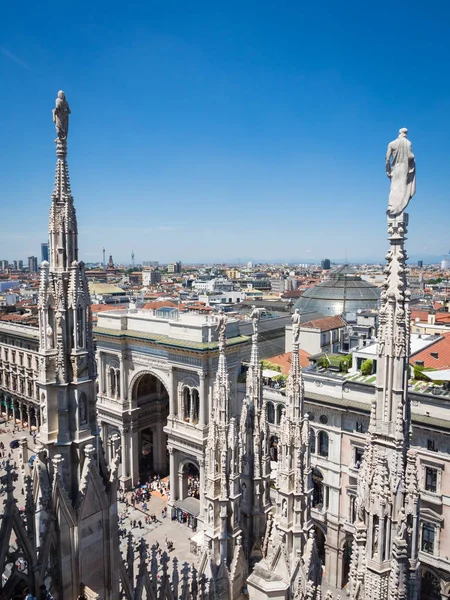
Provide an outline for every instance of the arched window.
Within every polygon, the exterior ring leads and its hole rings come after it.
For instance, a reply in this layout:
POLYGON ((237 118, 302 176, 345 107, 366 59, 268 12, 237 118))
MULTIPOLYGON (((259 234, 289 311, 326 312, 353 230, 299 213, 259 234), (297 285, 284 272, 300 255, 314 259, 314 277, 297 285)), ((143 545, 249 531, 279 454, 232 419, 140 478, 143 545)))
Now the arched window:
POLYGON ((323 475, 319 470, 314 468, 312 472, 313 490, 312 506, 320 510, 323 508, 324 500, 323 479, 323 475))
POLYGON ((278 426, 280 424, 283 411, 285 409, 285 405, 281 404, 278 404, 277 407, 276 411, 277 415, 277 420, 276 422, 278 426))
POLYGON ((440 583, 439 579, 435 575, 429 571, 425 571, 427 572, 422 573, 421 584, 421 597, 430 600, 441 600, 442 596, 441 597, 440 583))
POLYGON ((184 387, 183 390, 183 405, 182 410, 183 420, 185 421, 189 421, 190 414, 191 408, 191 391, 188 387, 184 387))
POLYGON ((328 457, 329 449, 329 440, 328 435, 326 432, 322 431, 320 432, 319 433, 318 439, 319 451, 319 455, 323 457, 328 457))
POLYGON ((191 423, 196 424, 198 423, 199 415, 199 394, 198 390, 194 388, 194 389, 191 390, 191 423))
POLYGON ((116 383, 115 370, 111 367, 109 370, 110 390, 110 397, 115 397, 116 391, 116 383))
POLYGON ((316 434, 315 430, 311 428, 310 431, 310 452, 311 454, 315 454, 316 450, 316 434))
POLYGON ((272 402, 268 402, 267 405, 267 418, 269 423, 274 424, 275 422, 275 411, 274 406, 272 402))

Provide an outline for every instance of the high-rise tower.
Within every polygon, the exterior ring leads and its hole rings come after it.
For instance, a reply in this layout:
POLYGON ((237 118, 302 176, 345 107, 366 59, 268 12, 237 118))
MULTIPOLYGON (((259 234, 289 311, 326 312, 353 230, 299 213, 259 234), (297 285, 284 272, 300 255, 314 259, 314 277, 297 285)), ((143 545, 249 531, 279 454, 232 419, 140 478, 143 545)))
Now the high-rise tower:
POLYGON ((410 448, 411 412, 408 388, 410 340, 410 293, 407 289, 405 239, 409 216, 403 211, 415 191, 414 178, 414 159, 408 141, 400 137, 406 131, 401 129, 399 139, 388 146, 394 154, 394 162, 387 170, 392 182, 388 216, 388 231, 390 248, 386 256, 387 264, 384 270, 386 276, 381 297, 380 322, 378 334, 376 393, 371 409, 369 436, 358 478, 357 497, 357 517, 350 572, 349 592, 351 600, 416 600, 418 596, 418 556, 419 492, 416 455, 410 448))

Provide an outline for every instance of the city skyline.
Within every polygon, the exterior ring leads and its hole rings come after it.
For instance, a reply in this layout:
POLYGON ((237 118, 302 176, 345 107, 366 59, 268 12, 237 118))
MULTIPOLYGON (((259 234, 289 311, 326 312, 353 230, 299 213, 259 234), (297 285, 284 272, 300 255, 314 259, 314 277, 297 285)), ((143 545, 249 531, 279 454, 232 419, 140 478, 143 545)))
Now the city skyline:
POLYGON ((431 263, 446 253, 449 245, 446 212, 450 176, 443 167, 449 121, 449 90, 442 76, 449 43, 444 33, 445 17, 437 21, 424 10, 406 13, 394 5, 389 16, 348 9, 347 19, 335 19, 335 11, 343 9, 327 2, 319 8, 273 10, 269 3, 262 3, 256 15, 249 4, 218 9, 202 3, 190 9, 182 5, 137 7, 131 13, 105 12, 98 6, 76 11, 32 8, 23 16, 12 5, 5 8, 8 25, 0 50, 0 74, 6 87, 0 102, 0 122, 5 142, 0 152, 0 255, 9 260, 38 254, 48 226, 44 210, 50 203, 51 190, 46 175, 53 162, 51 110, 55 88, 65 89, 72 109, 69 159, 80 226, 81 260, 100 263, 103 245, 118 263, 129 261, 133 247, 137 263, 143 260, 198 262, 226 262, 230 259, 315 261, 347 255, 349 261, 382 261, 385 253, 383 207, 389 187, 383 166, 387 143, 396 137, 399 127, 407 126, 420 165, 417 193, 408 209, 413 217, 408 240, 410 255, 431 263), (387 39, 396 39, 400 26, 414 45, 415 64, 409 60, 409 43, 399 44, 393 61, 387 39), (57 29, 60 17, 68 21, 63 33, 57 29))

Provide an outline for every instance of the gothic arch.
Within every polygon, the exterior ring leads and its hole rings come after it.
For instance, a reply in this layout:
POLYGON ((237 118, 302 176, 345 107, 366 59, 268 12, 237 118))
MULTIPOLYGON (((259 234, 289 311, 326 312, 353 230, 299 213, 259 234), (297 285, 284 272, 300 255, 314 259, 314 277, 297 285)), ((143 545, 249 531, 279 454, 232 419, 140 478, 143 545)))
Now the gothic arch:
POLYGON ((156 377, 163 384, 167 391, 170 396, 170 383, 168 378, 166 375, 155 369, 144 368, 135 373, 131 379, 129 383, 128 390, 128 398, 134 398, 133 392, 136 385, 139 381, 144 375, 150 375, 156 377))
POLYGON ((438 571, 427 565, 421 565, 420 572, 421 597, 425 600, 441 600, 441 593, 444 593, 445 589, 445 583, 438 571))

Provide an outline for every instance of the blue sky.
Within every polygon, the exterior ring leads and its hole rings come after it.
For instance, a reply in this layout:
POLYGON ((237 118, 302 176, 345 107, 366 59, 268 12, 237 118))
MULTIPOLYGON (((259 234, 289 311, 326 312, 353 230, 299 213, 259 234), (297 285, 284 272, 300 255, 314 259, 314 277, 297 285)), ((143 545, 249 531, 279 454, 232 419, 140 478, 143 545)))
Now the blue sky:
POLYGON ((450 248, 449 174, 448 143, 450 123, 449 34, 450 5, 446 2, 423 3, 417 0, 387 4, 324 0, 320 2, 210 1, 72 2, 60 3, 22 1, 3 3, 0 30, 0 258, 11 260, 39 254, 40 242, 46 239, 55 160, 51 112, 58 89, 64 89, 72 111, 69 139, 69 165, 80 230, 80 257, 87 261, 101 260, 102 247, 118 261, 129 261, 132 247, 138 260, 189 261, 286 259, 303 261, 348 256, 351 260, 382 259, 387 248, 385 221, 389 184, 383 168, 387 143, 396 137, 399 127, 407 126, 417 161, 417 192, 410 205, 409 254, 417 258, 445 254, 450 248))

